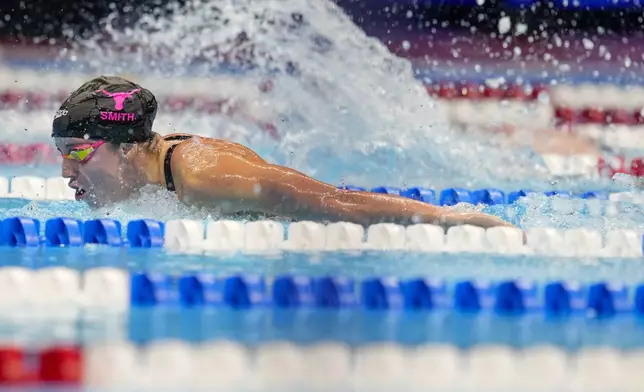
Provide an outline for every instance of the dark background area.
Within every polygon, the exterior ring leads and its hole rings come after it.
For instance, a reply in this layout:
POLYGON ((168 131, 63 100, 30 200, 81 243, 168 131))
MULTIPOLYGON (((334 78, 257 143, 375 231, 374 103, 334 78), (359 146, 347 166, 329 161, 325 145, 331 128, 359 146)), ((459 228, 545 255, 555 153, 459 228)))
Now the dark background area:
MULTIPOLYGON (((581 6, 576 8, 566 7, 561 1, 487 0, 480 6, 473 0, 439 1, 411 0, 334 0, 362 27, 370 34, 377 35, 388 29, 401 29, 422 31, 434 28, 466 31, 482 34, 497 32, 500 18, 507 15, 515 22, 520 21, 528 26, 528 34, 537 35, 544 31, 551 32, 581 31, 590 35, 598 33, 598 26, 603 28, 602 34, 642 34, 644 23, 644 9, 637 2, 605 0, 581 1, 581 6)), ((153 12, 161 16, 172 12, 168 0, 85 0, 81 1, 51 0, 0 0, 0 37, 5 41, 20 41, 26 38, 54 38, 59 41, 69 36, 69 31, 80 37, 92 34, 96 30, 97 22, 117 9, 121 16, 118 22, 125 25, 135 23, 138 14, 153 12)), ((187 0, 174 0, 174 4, 184 5, 187 0)))
MULTIPOLYGON (((119 11, 122 24, 134 24, 139 14, 157 9, 162 15, 171 12, 167 6, 170 2, 166 0, 44 0, 0 0, 0 37, 6 40, 12 38, 18 40, 25 38, 45 38, 66 39, 69 31, 82 36, 91 34, 97 27, 97 22, 106 17, 112 12, 119 11)), ((185 0, 178 0, 173 3, 185 4, 185 0)))

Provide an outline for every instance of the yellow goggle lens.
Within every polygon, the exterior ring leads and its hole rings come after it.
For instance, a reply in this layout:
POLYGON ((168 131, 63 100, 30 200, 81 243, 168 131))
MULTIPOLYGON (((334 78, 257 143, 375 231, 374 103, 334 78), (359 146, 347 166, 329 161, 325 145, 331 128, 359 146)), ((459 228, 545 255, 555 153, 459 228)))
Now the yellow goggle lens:
POLYGON ((83 149, 70 151, 69 155, 65 156, 66 158, 82 162, 86 160, 89 156, 95 149, 92 147, 91 147, 83 149))

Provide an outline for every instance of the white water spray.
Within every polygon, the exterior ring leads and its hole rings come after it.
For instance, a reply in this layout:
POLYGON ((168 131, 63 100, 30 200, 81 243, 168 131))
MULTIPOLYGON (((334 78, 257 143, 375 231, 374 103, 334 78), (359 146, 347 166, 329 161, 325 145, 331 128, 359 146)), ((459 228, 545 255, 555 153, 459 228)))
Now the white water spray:
MULTIPOLYGON (((331 0, 194 0, 167 19, 146 15, 134 27, 120 30, 113 27, 115 17, 107 19, 105 30, 118 48, 131 48, 127 52, 100 44, 99 38, 82 42, 78 49, 101 61, 92 64, 96 72, 123 74, 142 72, 167 78, 196 72, 205 75, 227 65, 246 70, 241 78, 258 82, 270 75, 275 86, 272 91, 259 97, 253 96, 253 106, 273 115, 280 137, 279 141, 250 137, 258 128, 232 135, 221 126, 210 126, 202 121, 197 130, 187 118, 173 115, 172 128, 176 131, 231 138, 249 145, 267 158, 293 167, 325 181, 360 185, 481 186, 500 186, 507 181, 534 178, 544 172, 531 153, 497 147, 489 140, 473 140, 471 134, 461 135, 450 129, 445 117, 413 74, 410 62, 392 55, 380 41, 366 36, 331 0)), ((242 88, 233 98, 244 100, 242 88)))

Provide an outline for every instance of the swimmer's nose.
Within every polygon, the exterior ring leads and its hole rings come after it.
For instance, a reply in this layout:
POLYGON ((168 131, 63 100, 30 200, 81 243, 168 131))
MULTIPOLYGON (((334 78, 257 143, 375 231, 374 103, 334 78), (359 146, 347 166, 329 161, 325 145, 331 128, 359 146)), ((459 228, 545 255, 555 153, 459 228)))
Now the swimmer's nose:
POLYGON ((76 176, 77 169, 74 161, 72 161, 68 159, 63 159, 61 166, 62 177, 65 178, 72 178, 76 176))

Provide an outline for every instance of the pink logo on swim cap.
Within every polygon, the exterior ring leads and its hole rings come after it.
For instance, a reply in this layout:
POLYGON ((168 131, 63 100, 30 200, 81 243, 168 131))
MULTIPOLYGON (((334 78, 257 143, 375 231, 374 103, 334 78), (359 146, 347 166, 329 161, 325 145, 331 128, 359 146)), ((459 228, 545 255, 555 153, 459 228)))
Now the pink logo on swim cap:
POLYGON ((132 95, 140 90, 141 89, 130 90, 132 91, 126 92, 122 92, 110 93, 103 89, 104 90, 98 90, 98 92, 100 92, 104 94, 109 97, 113 98, 115 102, 115 109, 118 110, 123 110, 124 106, 124 103, 127 98, 131 98, 132 95))

